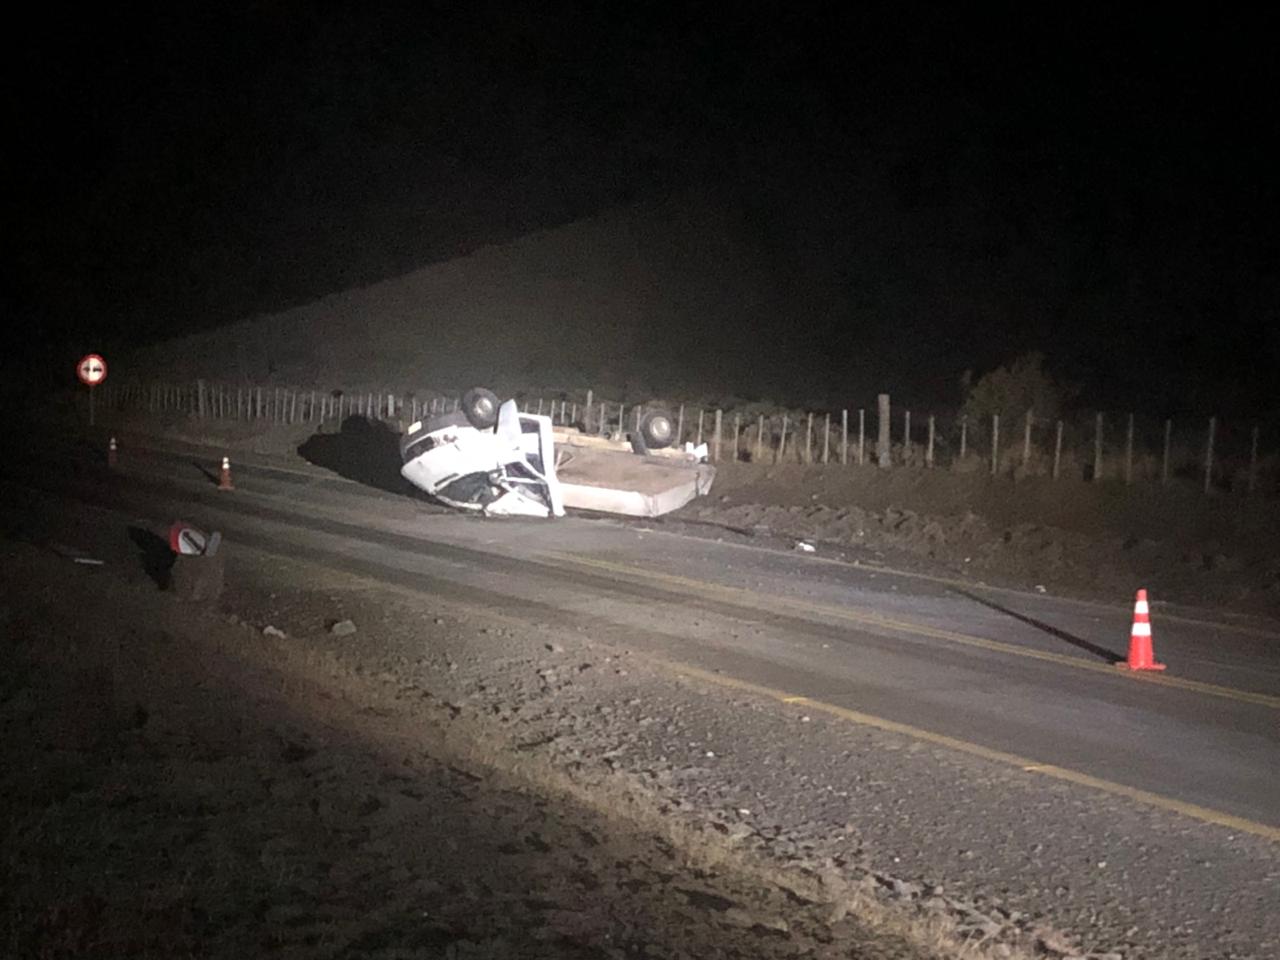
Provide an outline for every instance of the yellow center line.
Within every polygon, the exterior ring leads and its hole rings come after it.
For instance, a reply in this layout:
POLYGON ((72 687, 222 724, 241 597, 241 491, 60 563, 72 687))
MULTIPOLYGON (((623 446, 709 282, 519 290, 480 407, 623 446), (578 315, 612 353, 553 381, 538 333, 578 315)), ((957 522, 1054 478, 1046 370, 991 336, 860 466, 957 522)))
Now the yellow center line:
POLYGON ((775 612, 782 609, 854 623, 863 626, 945 641, 954 644, 1053 663, 1110 677, 1129 679, 1280 710, 1280 697, 1163 674, 1127 671, 1110 664, 1095 663, 1072 656, 1030 648, 887 616, 855 607, 840 607, 777 595, 764 595, 744 589, 575 554, 551 553, 545 555, 557 563, 607 572, 631 581, 642 580, 694 595, 766 612, 775 612))
POLYGON ((1033 760, 947 735, 805 697, 737 678, 715 673, 686 664, 646 655, 641 655, 647 660, 676 673, 705 683, 752 694, 787 704, 803 704, 808 711, 818 711, 859 725, 905 736, 997 763, 1121 797, 1218 826, 1260 837, 1273 842, 1280 842, 1280 828, 1213 809, 1100 778, 1083 772, 1033 760))

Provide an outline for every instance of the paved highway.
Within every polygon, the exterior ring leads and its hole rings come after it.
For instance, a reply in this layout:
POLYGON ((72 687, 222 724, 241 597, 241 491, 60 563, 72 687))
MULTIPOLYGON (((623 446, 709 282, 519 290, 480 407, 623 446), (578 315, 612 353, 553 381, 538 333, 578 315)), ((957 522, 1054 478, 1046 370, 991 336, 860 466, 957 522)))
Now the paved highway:
POLYGON ((715 682, 866 726, 879 727, 1267 839, 1280 841, 1280 632, 1216 622, 1210 615, 1163 615, 1157 597, 1153 615, 1156 653, 1168 672, 1136 675, 1115 665, 1126 654, 1133 584, 1117 584, 1115 606, 1094 605, 828 561, 805 554, 759 548, 726 532, 723 540, 673 535, 660 524, 570 517, 560 521, 488 520, 445 512, 418 499, 356 484, 314 467, 235 463, 235 493, 216 492, 210 478, 217 459, 134 445, 115 474, 106 475, 91 452, 47 449, 9 469, 8 501, 31 521, 38 490, 107 507, 155 523, 180 515, 223 530, 230 540, 302 556, 368 576, 457 595, 516 617, 545 621, 584 615, 623 643, 715 682))

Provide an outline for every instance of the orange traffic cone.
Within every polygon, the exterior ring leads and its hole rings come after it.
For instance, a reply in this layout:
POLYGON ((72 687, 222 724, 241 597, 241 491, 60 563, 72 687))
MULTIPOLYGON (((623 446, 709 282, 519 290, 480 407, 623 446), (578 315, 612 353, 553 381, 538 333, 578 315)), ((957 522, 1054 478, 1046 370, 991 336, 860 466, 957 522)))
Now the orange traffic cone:
POLYGON ((112 436, 109 441, 107 456, 107 464, 108 468, 115 468, 117 464, 117 440, 112 436))
POLYGON ((223 456, 218 485, 218 489, 230 491, 235 489, 231 478, 229 457, 223 456))
POLYGON ((1161 671, 1167 668, 1165 664, 1155 662, 1147 593, 1146 589, 1139 589, 1136 596, 1131 633, 1129 651, 1127 660, 1116 665, 1130 670, 1161 671))

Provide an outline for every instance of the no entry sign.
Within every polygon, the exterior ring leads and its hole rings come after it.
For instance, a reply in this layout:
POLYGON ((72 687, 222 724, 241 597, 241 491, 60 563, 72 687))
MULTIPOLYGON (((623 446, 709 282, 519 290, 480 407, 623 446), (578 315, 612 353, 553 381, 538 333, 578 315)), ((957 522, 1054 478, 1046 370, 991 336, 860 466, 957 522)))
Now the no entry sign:
POLYGON ((77 364, 77 375, 80 381, 88 386, 93 387, 105 380, 107 373, 107 365, 104 359, 96 354, 90 354, 83 357, 77 364))

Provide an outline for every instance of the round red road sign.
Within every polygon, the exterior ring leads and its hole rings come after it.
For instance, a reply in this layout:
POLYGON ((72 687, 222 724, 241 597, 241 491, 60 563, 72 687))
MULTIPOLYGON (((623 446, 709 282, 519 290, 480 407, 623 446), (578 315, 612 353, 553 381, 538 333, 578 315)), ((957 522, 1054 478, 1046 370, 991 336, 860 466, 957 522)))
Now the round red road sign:
POLYGON ((78 377, 81 382, 91 387, 100 384, 107 376, 107 365, 104 359, 96 354, 88 354, 79 361, 76 368, 78 377))

